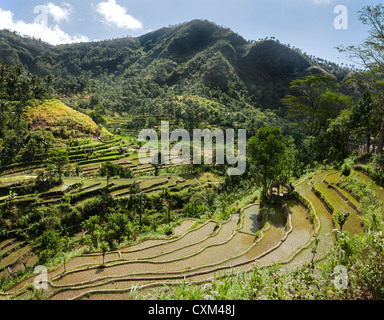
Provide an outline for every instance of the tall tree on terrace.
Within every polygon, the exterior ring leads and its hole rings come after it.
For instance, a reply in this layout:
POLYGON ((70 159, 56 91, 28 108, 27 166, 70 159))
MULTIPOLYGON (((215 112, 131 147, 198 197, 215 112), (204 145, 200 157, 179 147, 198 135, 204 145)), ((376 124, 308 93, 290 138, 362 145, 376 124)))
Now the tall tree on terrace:
MULTIPOLYGON (((1 97, 0 99, 0 138, 4 138, 6 133, 5 131, 8 119, 8 117, 10 112, 11 102, 7 100, 1 100, 1 97)), ((0 88, 1 86, 1 79, 0 81, 0 88)))
POLYGON ((348 155, 349 151, 347 147, 349 139, 351 135, 350 118, 351 110, 343 110, 337 118, 329 121, 328 127, 324 135, 324 144, 326 147, 325 152, 327 153, 326 158, 331 161, 337 161, 342 162, 348 155))
POLYGON ((362 136, 366 138, 367 151, 369 154, 371 143, 371 136, 376 134, 378 132, 380 125, 380 116, 378 111, 372 99, 371 94, 367 91, 365 91, 362 97, 357 104, 353 107, 351 111, 349 124, 351 129, 355 131, 358 136, 362 136))
POLYGON ((160 196, 163 202, 166 205, 167 209, 168 223, 170 226, 171 219, 172 201, 172 196, 170 192, 168 187, 162 187, 161 193, 160 196))
POLYGON ((295 95, 288 95, 282 99, 282 103, 288 108, 288 117, 298 120, 298 124, 304 129, 309 136, 317 136, 322 128, 322 116, 324 112, 324 108, 322 108, 322 99, 324 99, 323 95, 331 89, 336 87, 334 79, 330 77, 318 74, 314 75, 311 75, 291 82, 291 89, 295 91, 295 95))
MULTIPOLYGON (((384 56, 383 52, 384 44, 384 4, 379 4, 375 6, 365 6, 360 12, 360 21, 365 25, 369 27, 368 36, 360 45, 344 47, 343 46, 339 47, 339 51, 346 53, 348 58, 355 63, 365 68, 369 79, 367 84, 368 88, 372 89, 377 98, 377 103, 382 111, 384 108, 384 56)), ((381 117, 381 123, 379 143, 377 151, 378 153, 383 152, 384 142, 384 114, 381 117)))
POLYGON ((142 217, 144 210, 144 203, 143 192, 139 183, 135 181, 134 181, 132 185, 130 187, 130 193, 132 194, 131 199, 133 200, 134 206, 137 210, 139 214, 139 229, 141 232, 142 224, 142 217))
POLYGON ((251 160, 256 167, 256 170, 262 175, 263 193, 264 198, 267 198, 268 191, 270 183, 277 178, 282 172, 282 165, 285 159, 286 147, 284 138, 280 129, 272 127, 265 127, 259 129, 254 137, 251 138, 247 147, 249 154, 251 160))

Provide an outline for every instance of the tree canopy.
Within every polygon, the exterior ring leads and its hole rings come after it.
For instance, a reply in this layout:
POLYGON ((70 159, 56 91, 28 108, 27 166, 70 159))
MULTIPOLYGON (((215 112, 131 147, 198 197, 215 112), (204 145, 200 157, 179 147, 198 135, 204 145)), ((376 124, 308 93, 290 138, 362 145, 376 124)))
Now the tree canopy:
POLYGON ((288 163, 292 164, 292 159, 290 151, 293 151, 287 147, 286 141, 280 129, 271 127, 265 127, 259 129, 254 137, 249 140, 247 148, 249 156, 253 165, 255 166, 255 171, 261 175, 261 179, 263 186, 263 195, 266 199, 270 183, 272 182, 280 176, 288 163))

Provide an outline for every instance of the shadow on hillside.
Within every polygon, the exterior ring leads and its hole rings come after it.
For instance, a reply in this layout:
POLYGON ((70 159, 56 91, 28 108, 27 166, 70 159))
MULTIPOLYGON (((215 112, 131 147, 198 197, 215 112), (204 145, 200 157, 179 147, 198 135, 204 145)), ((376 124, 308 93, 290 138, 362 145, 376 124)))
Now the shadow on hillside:
POLYGON ((104 272, 105 268, 105 266, 101 266, 96 269, 96 274, 100 274, 104 272))

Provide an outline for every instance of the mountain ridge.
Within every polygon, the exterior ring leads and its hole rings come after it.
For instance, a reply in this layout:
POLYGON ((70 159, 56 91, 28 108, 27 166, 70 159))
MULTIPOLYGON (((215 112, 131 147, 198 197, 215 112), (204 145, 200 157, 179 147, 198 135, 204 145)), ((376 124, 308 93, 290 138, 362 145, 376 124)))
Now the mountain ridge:
MULTIPOLYGON (((192 57, 198 52, 204 49, 209 45, 214 46, 217 41, 226 42, 228 48, 234 48, 239 51, 239 55, 248 56, 254 47, 265 42, 265 40, 257 42, 248 41, 228 28, 221 27, 211 22, 204 20, 195 19, 195 20, 170 27, 165 27, 148 33, 138 37, 125 37, 109 40, 58 45, 56 46, 45 43, 40 40, 24 37, 14 32, 3 30, 0 31, 0 40, 15 43, 15 39, 18 38, 19 42, 27 41, 30 45, 29 47, 31 55, 35 59, 42 59, 42 55, 51 50, 59 50, 75 48, 84 46, 89 47, 96 46, 100 44, 108 45, 110 48, 123 45, 128 49, 134 50, 142 47, 144 51, 152 56, 158 53, 157 58, 173 58, 175 61, 180 63, 185 61, 176 61, 180 56, 184 56, 186 52, 192 57), (167 45, 165 49, 158 44, 166 39, 167 45), (40 48, 36 51, 34 46, 30 44, 39 44, 40 48)), ((287 47, 273 40, 267 40, 267 42, 283 47, 287 47)), ((20 62, 28 69, 28 63, 20 58, 20 62)), ((4 61, 6 57, 0 52, 0 59, 4 61)), ((44 72, 42 69, 38 72, 44 72)))
POLYGON ((157 85, 171 87, 176 85, 181 90, 192 83, 196 86, 202 88, 206 87, 228 93, 233 88, 231 95, 236 95, 235 91, 246 91, 247 96, 252 97, 254 104, 267 108, 278 109, 282 107, 280 101, 289 91, 290 81, 312 72, 313 67, 317 67, 316 72, 327 72, 342 82, 349 71, 333 64, 329 66, 321 65, 309 57, 273 39, 265 39, 258 41, 248 41, 228 28, 221 27, 209 21, 196 19, 175 26, 165 27, 137 37, 128 37, 109 40, 53 46, 45 44, 37 39, 35 45, 32 39, 26 40, 22 37, 8 32, 0 31, 0 41, 13 49, 13 59, 8 58, 0 48, 0 60, 9 60, 20 63, 29 71, 40 76, 51 74, 58 78, 85 77, 85 82, 105 74, 118 78, 132 78, 137 77, 155 82, 157 85), (27 42, 18 53, 18 47, 14 44, 17 37, 21 43, 27 42), (28 43, 33 50, 28 50, 28 43), (337 73, 330 71, 333 67, 337 73))

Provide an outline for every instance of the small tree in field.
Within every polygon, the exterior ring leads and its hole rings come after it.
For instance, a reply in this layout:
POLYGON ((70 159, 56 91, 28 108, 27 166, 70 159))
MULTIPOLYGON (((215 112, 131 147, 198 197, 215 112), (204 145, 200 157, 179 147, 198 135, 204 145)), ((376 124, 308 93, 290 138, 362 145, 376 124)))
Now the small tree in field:
POLYGON ((348 218, 350 214, 351 213, 343 212, 340 211, 335 214, 335 217, 334 217, 340 228, 340 231, 342 231, 342 229, 348 218))
POLYGON ((65 165, 66 167, 69 163, 69 157, 68 152, 66 149, 60 148, 62 149, 52 149, 49 154, 47 162, 49 166, 53 167, 58 176, 60 182, 62 182, 62 176, 64 171, 65 165))
POLYGON ((100 173, 100 176, 108 178, 107 179, 107 188, 108 190, 109 182, 110 178, 118 175, 122 178, 132 178, 133 176, 133 171, 128 168, 124 168, 116 164, 114 164, 110 162, 106 162, 101 165, 99 173, 100 173))
POLYGON ((107 242, 103 241, 100 246, 101 251, 102 249, 103 263, 102 263, 104 266, 105 262, 105 256, 106 254, 109 250, 109 246, 107 242))
POLYGON ((117 175, 118 173, 118 168, 119 166, 114 164, 110 162, 105 162, 107 163, 103 163, 100 168, 100 176, 105 177, 106 177, 107 181, 107 188, 108 190, 109 182, 110 178, 117 175))

